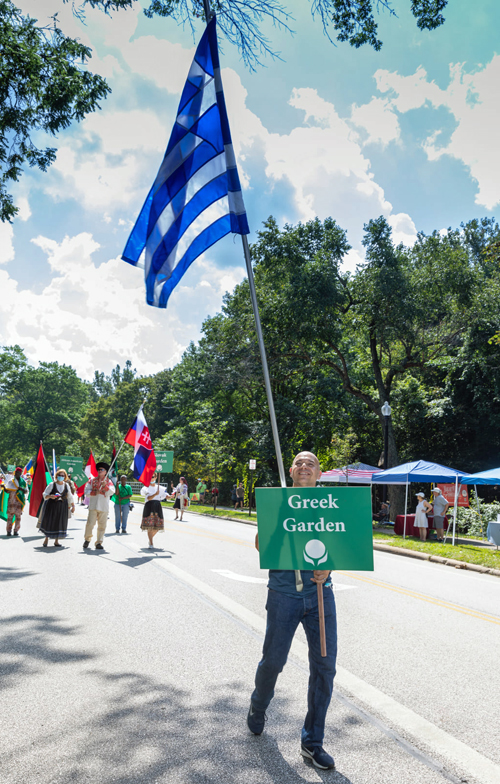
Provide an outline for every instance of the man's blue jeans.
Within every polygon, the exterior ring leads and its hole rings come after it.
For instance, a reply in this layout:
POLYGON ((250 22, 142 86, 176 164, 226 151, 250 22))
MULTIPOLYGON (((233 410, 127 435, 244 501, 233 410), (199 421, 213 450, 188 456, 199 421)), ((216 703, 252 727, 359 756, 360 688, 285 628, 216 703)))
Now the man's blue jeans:
POLYGON ((302 741, 307 747, 322 746, 326 716, 331 699, 336 665, 337 643, 336 610, 332 588, 323 588, 327 654, 325 658, 321 657, 317 592, 303 597, 294 598, 272 590, 268 590, 267 611, 267 625, 262 658, 257 669, 255 681, 255 689, 251 697, 254 708, 259 711, 265 711, 273 698, 276 681, 286 662, 293 638, 299 623, 303 624, 308 643, 310 672, 308 691, 308 709, 302 730, 302 741))
POLYGON ((120 506, 117 504, 115 504, 115 526, 117 533, 120 529, 120 522, 121 522, 121 530, 125 532, 130 509, 129 503, 121 505, 121 510, 122 516, 120 521, 120 506))

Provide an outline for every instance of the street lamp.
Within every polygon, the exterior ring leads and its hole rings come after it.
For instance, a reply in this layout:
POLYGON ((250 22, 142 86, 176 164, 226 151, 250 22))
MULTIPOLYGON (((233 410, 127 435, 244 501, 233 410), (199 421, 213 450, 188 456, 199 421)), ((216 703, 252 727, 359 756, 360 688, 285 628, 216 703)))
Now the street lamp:
MULTIPOLYGON (((388 402, 386 400, 380 411, 384 417, 384 465, 383 463, 384 472, 388 467, 388 437, 389 419, 391 415, 391 408, 388 402)), ((387 497, 387 485, 383 484, 383 501, 385 504, 387 497)))

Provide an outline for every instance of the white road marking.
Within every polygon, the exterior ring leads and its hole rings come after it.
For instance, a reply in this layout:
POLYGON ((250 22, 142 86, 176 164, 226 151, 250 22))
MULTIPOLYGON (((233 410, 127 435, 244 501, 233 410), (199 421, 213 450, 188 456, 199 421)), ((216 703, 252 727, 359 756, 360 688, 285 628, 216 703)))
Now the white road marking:
MULTIPOLYGON (((258 584, 267 584, 269 578, 252 577, 235 573, 233 571, 225 569, 213 569, 211 571, 227 578, 242 582, 258 584)), ((346 590, 354 589, 358 586, 345 585, 347 584, 332 583, 332 587, 335 592, 346 590)))
MULTIPOLYGON (((500 780, 500 766, 408 708, 343 668, 337 668, 336 683, 386 719, 408 732, 419 742, 437 754, 445 757, 458 766, 466 773, 483 784, 497 784, 500 780)), ((264 636, 266 627, 266 620, 238 603, 229 597, 173 564, 160 560, 155 560, 155 565, 193 588, 264 636)), ((293 640, 291 653, 304 662, 308 663, 308 647, 299 640, 293 640)))
POLYGON ((268 578, 246 576, 235 573, 233 571, 224 569, 212 569, 211 571, 220 575, 228 578, 234 580, 242 582, 260 584, 267 584, 268 578))

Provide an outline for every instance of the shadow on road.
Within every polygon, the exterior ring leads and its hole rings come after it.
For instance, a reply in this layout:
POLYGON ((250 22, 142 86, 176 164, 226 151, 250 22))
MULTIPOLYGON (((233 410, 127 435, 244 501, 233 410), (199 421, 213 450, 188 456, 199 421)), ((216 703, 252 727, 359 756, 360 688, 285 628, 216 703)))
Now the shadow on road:
POLYGON ((0 636, 0 688, 8 688, 15 685, 15 680, 21 677, 26 677, 39 671, 41 663, 61 664, 78 661, 87 661, 94 658, 91 654, 81 651, 67 650, 55 644, 54 638, 66 638, 70 635, 78 634, 77 627, 70 626, 54 616, 30 615, 16 615, 9 617, 2 618, 0 636))
POLYGON ((18 579, 35 575, 38 572, 28 571, 24 571, 15 567, 0 567, 0 581, 8 581, 18 579))
MULTIPOLYGON (((321 780, 335 784, 351 784, 350 780, 337 771, 320 772, 301 760, 299 753, 299 727, 290 725, 286 701, 281 700, 272 713, 273 725, 260 738, 250 734, 245 723, 248 699, 247 686, 238 681, 202 691, 166 683, 144 674, 129 672, 110 673, 99 670, 86 670, 86 677, 91 678, 103 698, 90 716, 87 711, 64 729, 64 761, 56 763, 61 737, 59 733, 40 736, 33 745, 22 750, 23 764, 52 758, 43 771, 38 768, 36 784, 49 784, 57 763, 58 784, 139 784, 307 784, 321 780), (283 755, 282 749, 294 757, 290 764, 283 755)), ((29 779, 27 784, 35 784, 35 779, 29 779)))

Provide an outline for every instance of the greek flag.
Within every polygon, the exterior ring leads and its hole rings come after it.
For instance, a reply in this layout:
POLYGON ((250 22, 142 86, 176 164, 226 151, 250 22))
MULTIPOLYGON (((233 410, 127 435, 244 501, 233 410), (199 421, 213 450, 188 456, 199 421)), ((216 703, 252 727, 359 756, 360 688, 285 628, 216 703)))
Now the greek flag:
POLYGON ((147 302, 153 306, 165 308, 170 294, 193 261, 227 233, 249 234, 249 229, 231 139, 220 74, 215 16, 213 17, 201 38, 185 84, 172 134, 161 166, 127 243, 122 259, 135 266, 144 264, 147 302))

